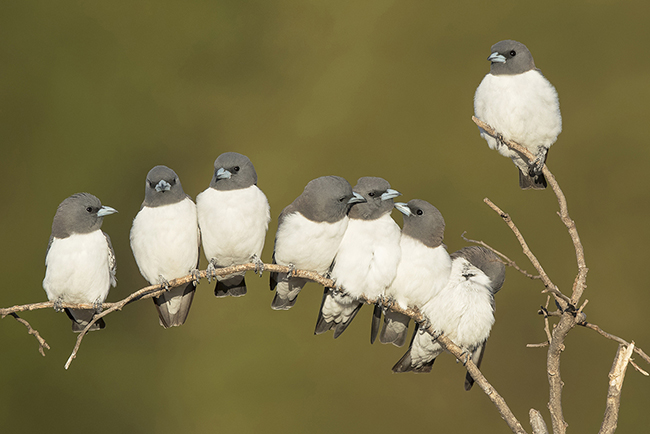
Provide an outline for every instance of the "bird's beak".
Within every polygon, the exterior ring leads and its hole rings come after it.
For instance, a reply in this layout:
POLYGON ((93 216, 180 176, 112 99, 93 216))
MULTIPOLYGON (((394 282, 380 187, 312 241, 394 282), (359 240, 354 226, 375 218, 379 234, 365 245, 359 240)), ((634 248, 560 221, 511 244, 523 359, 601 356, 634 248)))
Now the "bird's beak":
POLYGON ((99 217, 103 217, 118 212, 117 210, 111 207, 107 206, 102 206, 98 211, 97 216, 99 217))
POLYGON ((381 195, 381 200, 383 201, 395 198, 396 197, 401 195, 401 193, 393 189, 387 189, 386 192, 381 195))
POLYGON ((493 52, 487 59, 493 63, 506 63, 506 58, 502 55, 497 52, 493 52))
POLYGON ((394 207, 399 211, 406 216, 411 216, 412 214, 410 209, 406 203, 399 202, 394 204, 394 207))
POLYGON ((171 188, 171 184, 170 184, 164 180, 162 180, 155 186, 155 190, 158 192, 160 192, 169 191, 171 188))
POLYGON ((223 168, 219 168, 216 173, 216 178, 219 179, 227 179, 231 178, 231 172, 223 168))
POLYGON ((355 192, 353 192, 353 194, 352 198, 346 203, 351 204, 365 202, 366 202, 366 199, 361 195, 355 192))

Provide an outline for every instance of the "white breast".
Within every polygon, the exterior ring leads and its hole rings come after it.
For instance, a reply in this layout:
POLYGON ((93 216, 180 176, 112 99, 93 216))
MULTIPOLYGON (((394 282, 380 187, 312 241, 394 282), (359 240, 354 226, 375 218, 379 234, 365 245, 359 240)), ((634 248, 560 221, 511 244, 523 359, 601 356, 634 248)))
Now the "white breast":
MULTIPOLYGON (((555 142, 562 127, 558 96, 556 90, 538 70, 532 70, 525 73, 516 75, 497 75, 487 74, 477 89, 474 100, 475 110, 475 116, 490 125, 503 135, 506 140, 513 140, 529 149, 536 155, 541 147, 548 149, 555 142)), ((497 149, 496 139, 482 133, 491 148, 497 149)), ((511 151, 501 145, 498 150, 504 155, 512 158, 511 151)))
POLYGON ((336 254, 348 224, 348 216, 335 223, 314 222, 295 212, 285 217, 278 230, 274 252, 276 263, 283 265, 294 264, 297 268, 315 271, 322 274, 327 272, 336 254))
POLYGON ((156 207, 143 207, 134 219, 130 235, 131 247, 141 273, 151 284, 159 283, 160 274, 167 280, 185 276, 197 266, 199 250, 199 237, 196 208, 191 199, 187 198, 175 204, 156 207))
POLYGON ((350 219, 335 260, 335 265, 332 272, 332 278, 350 295, 357 297, 363 294, 373 299, 384 293, 395 277, 400 257, 400 229, 388 213, 379 219, 371 220, 350 219))
POLYGON ((107 297, 111 282, 109 256, 109 247, 106 238, 100 229, 88 234, 75 234, 63 239, 54 238, 48 252, 46 259, 46 274, 42 284, 50 301, 60 298, 65 302, 74 303, 86 303, 103 302, 107 297))
POLYGON ((257 186, 253 185, 245 189, 224 191, 208 188, 197 196, 197 210, 203 248, 205 255, 208 260, 215 258, 218 264, 224 266, 236 265, 249 262, 250 258, 253 254, 261 256, 270 217, 270 210, 267 198, 257 186))
POLYGON ((451 260, 444 245, 434 248, 429 248, 419 241, 411 237, 403 235, 400 240, 402 256, 397 271, 396 277, 387 293, 394 298, 399 305, 404 308, 411 306, 421 307, 447 284, 451 268, 451 260))

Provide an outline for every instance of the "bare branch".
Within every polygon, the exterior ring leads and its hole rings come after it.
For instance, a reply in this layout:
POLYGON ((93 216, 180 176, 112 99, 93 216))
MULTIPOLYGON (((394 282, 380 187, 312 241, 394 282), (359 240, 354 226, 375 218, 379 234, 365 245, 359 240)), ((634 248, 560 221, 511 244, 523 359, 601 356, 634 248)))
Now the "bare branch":
POLYGON ((529 415, 531 425, 533 429, 533 434, 548 434, 548 429, 541 414, 538 410, 530 408, 529 415))
POLYGON ((465 238, 466 230, 460 235, 465 241, 477 244, 482 246, 490 250, 504 260, 505 265, 512 267, 527 277, 531 279, 541 279, 541 275, 533 275, 522 269, 512 260, 502 253, 485 243, 486 242, 465 238))
MULTIPOLYGON (((575 306, 579 301, 586 287, 586 278, 588 270, 585 260, 584 253, 584 249, 580 240, 575 223, 569 216, 566 198, 553 174, 549 170, 544 164, 542 171, 548 183, 551 187, 557 197, 560 209, 558 214, 567 228, 575 249, 578 273, 574 282, 572 295, 570 304, 575 306)), ((525 156, 530 162, 534 161, 536 157, 525 148, 515 142, 504 140, 502 136, 489 125, 473 116, 472 119, 476 125, 482 129, 488 134, 496 138, 513 150, 525 156)))
POLYGON ((44 339, 40 335, 38 331, 32 328, 30 324, 25 320, 17 315, 17 314, 12 312, 8 314, 13 317, 19 322, 26 326, 30 335, 34 335, 37 340, 39 344, 39 351, 43 357, 45 355, 45 349, 50 349, 50 347, 44 339))
MULTIPOLYGON (((603 336, 607 338, 615 341, 622 345, 626 346, 630 346, 631 344, 619 337, 604 331, 597 325, 590 323, 586 321, 578 322, 578 326, 579 325, 597 332, 603 336)), ((640 348, 634 345, 634 351, 642 357, 646 362, 650 364, 650 357, 640 348)), ((645 371, 642 372, 645 373, 645 371)))
POLYGON ((634 349, 634 344, 633 342, 627 346, 619 345, 616 356, 609 374, 609 387, 606 402, 605 416, 599 434, 612 434, 616 430, 620 405, 621 393, 623 382, 628 364, 634 349))

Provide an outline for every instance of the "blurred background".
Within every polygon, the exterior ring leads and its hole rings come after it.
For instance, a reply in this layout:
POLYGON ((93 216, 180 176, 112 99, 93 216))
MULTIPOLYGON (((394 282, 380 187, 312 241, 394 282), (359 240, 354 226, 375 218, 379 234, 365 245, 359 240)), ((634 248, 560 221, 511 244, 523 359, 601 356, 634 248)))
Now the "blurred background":
MULTIPOLYGON (((263 259, 270 262, 278 213, 316 176, 337 174, 354 184, 360 176, 384 176, 408 200, 419 197, 435 204, 446 218, 446 243, 450 252, 467 245, 460 234, 486 242, 532 271, 511 231, 481 200, 487 196, 511 215, 554 282, 568 295, 576 272, 575 255, 552 191, 520 191, 514 164, 488 148, 472 121, 474 91, 489 69, 490 46, 501 39, 516 39, 528 45, 538 66, 559 91, 564 127, 547 163, 563 188, 585 248, 588 268, 587 320, 650 351, 647 271, 650 208, 646 174, 650 159, 647 132, 650 93, 649 4, 641 1, 449 2, 387 1, 73 1, 0 3, 0 167, 4 181, 0 219, 0 307, 43 301, 44 258, 56 205, 73 193, 87 190, 120 212, 104 220, 103 229, 111 235, 118 260, 118 285, 107 298, 114 302, 145 285, 129 249, 129 229, 143 199, 145 174, 156 164, 169 165, 180 175, 185 191, 193 197, 208 187, 217 155, 233 150, 251 157, 273 212, 263 259)), ((391 367, 407 349, 369 343, 370 307, 365 307, 341 338, 312 335, 323 290, 313 282, 303 290, 295 307, 287 312, 271 311, 267 273, 261 280, 249 272, 249 295, 239 299, 216 299, 207 280, 201 283, 186 325, 163 331, 151 301, 138 302, 108 316, 106 330, 88 335, 69 371, 62 368, 75 342, 68 318, 49 309, 23 314, 53 348, 40 357, 35 339, 10 316, 0 322, 0 424, 6 432, 92 431, 98 433, 246 432, 319 433, 344 432, 509 432, 481 388, 463 391, 464 369, 448 354, 441 356, 429 375, 391 374, 391 367)), ((530 407, 541 410, 550 427, 544 350, 525 346, 545 340, 539 306, 545 303, 542 285, 509 268, 505 285, 497 297, 497 318, 481 369, 526 427, 530 407)), ((595 432, 602 422, 609 370, 618 345, 580 327, 570 333, 562 359, 565 416, 572 433, 595 432)), ((649 425, 650 380, 629 368, 623 389, 619 433, 643 432, 649 425)))

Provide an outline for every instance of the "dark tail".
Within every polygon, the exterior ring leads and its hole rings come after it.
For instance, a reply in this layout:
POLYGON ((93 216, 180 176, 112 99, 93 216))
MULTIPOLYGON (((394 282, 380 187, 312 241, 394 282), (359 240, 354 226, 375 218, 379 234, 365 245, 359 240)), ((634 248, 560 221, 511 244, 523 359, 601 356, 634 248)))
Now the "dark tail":
POLYGON ((226 278, 222 280, 217 280, 216 286, 214 292, 216 297, 220 298, 229 296, 238 297, 245 295, 247 293, 247 289, 244 275, 233 275, 226 278))
POLYGON ((153 299, 159 315, 160 325, 166 328, 183 325, 188 317, 195 292, 195 282, 191 282, 184 287, 174 288, 153 299))
POLYGON ((542 190, 547 187, 547 183, 545 177, 543 173, 535 174, 524 174, 519 168, 519 184, 521 189, 525 190, 529 189, 542 190))
MULTIPOLYGON (((68 316, 72 321, 72 331, 76 333, 82 332, 88 324, 93 318, 96 312, 94 309, 70 309, 66 308, 65 311, 68 316)), ((102 317, 93 324, 88 331, 94 331, 104 329, 106 325, 102 317)))

